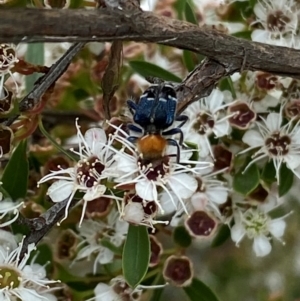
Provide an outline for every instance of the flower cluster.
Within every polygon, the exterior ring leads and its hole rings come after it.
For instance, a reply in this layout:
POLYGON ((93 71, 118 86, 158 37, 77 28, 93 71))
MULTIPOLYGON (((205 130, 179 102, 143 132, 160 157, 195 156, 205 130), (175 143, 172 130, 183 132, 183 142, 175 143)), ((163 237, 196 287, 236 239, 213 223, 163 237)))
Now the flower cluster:
MULTIPOLYGON (((266 256, 275 248, 283 248, 273 243, 278 240, 283 246, 287 218, 291 212, 289 200, 300 179, 300 81, 259 71, 240 71, 224 79, 205 97, 192 96, 194 101, 179 116, 181 89, 169 83, 155 83, 145 90, 148 82, 136 73, 112 94, 108 106, 105 98, 105 77, 108 71, 106 58, 111 59, 110 45, 90 44, 84 56, 94 65, 90 69, 82 58, 71 64, 65 74, 57 82, 49 101, 50 87, 36 107, 10 126, 0 125, 0 157, 8 157, 15 144, 34 133, 27 149, 30 153, 30 170, 27 195, 13 200, 5 189, 9 186, 5 182, 0 193, 0 228, 8 229, 13 223, 13 232, 24 231, 17 226, 24 221, 32 231, 48 230, 44 212, 54 203, 62 208, 53 219, 59 226, 42 242, 49 243, 51 239, 51 254, 55 263, 51 267, 56 275, 70 279, 70 292, 66 288, 59 294, 66 294, 68 299, 90 298, 92 293, 90 282, 94 284, 94 296, 91 300, 142 300, 144 285, 131 286, 127 282, 122 253, 129 229, 147 229, 150 247, 149 273, 145 282, 150 283, 157 270, 163 277, 165 283, 180 287, 192 286, 198 272, 185 251, 193 241, 218 243, 223 229, 238 248, 246 238, 251 241, 253 254, 258 257, 266 256), (56 151, 41 134, 35 132, 40 113, 46 102, 53 108, 66 109, 74 106, 93 120, 93 125, 87 121, 85 130, 75 120, 76 136, 70 139, 66 127, 53 132, 59 139, 50 141, 61 151, 58 160, 45 158, 56 151), (83 280, 77 277, 87 277, 88 293, 75 292, 74 284, 83 280), (129 100, 126 108, 124 96, 129 94, 140 101, 129 100), (166 250, 171 240, 181 247, 166 250), (81 90, 73 85, 83 82, 88 86, 81 90), (91 81, 85 81, 87 73, 91 75, 91 81), (100 81, 103 85, 102 90, 98 87, 100 81)), ((143 8, 154 10, 160 15, 174 17, 180 16, 223 33, 232 34, 258 42, 300 49, 299 14, 300 4, 295 0, 218 0, 188 1, 182 5, 173 0, 163 1, 141 1, 143 8)), ((0 229, 0 300, 56 300, 54 288, 57 281, 47 279, 45 266, 36 263, 37 255, 29 262, 29 256, 36 247, 30 244, 25 255, 23 242, 18 246, 13 235, 0 229)), ((16 103, 10 84, 16 83, 17 75, 48 71, 49 67, 69 49, 70 43, 44 44, 44 65, 27 64, 14 45, 0 43, 0 118, 6 120, 16 103)), ((201 61, 188 51, 157 49, 152 45, 126 44, 122 47, 126 64, 133 58, 144 56, 144 60, 172 72, 170 78, 183 77, 201 61)), ((88 0, 81 4, 92 7, 98 6, 120 11, 125 1, 110 0, 93 3, 88 0)), ((44 0, 45 8, 64 8, 74 5, 69 1, 44 0)), ((247 69, 247 52, 243 68, 247 69)))
POLYGON ((20 254, 23 246, 23 240, 19 245, 19 246, 13 249, 10 247, 17 245, 13 237, 9 237, 2 229, 0 235, 2 238, 2 243, 0 249, 0 276, 1 280, 0 291, 0 299, 5 301, 14 300, 48 300, 55 301, 56 297, 52 294, 53 290, 49 285, 52 285, 60 281, 51 280, 47 279, 45 267, 38 264, 32 260, 30 264, 29 261, 30 253, 36 248, 32 245, 29 245, 26 254, 21 258, 20 254))

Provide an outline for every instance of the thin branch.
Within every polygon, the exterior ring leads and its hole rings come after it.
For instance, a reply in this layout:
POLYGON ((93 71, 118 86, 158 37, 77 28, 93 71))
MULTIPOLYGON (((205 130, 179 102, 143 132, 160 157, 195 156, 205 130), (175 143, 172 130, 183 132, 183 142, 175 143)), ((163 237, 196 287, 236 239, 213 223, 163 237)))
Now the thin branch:
MULTIPOLYGON (((82 49, 85 43, 76 43, 69 48, 66 52, 56 63, 52 65, 48 72, 44 76, 40 77, 33 87, 32 91, 28 94, 20 101, 19 106, 19 111, 22 112, 28 111, 34 108, 40 101, 45 92, 55 83, 66 70, 70 64, 75 55, 82 49)), ((12 124, 20 115, 17 115, 10 118, 3 123, 8 126, 12 124)))
MULTIPOLYGON (((65 213, 65 208, 70 199, 67 199, 63 201, 55 204, 50 208, 43 214, 37 218, 29 219, 22 217, 19 218, 19 221, 21 224, 29 226, 30 232, 24 240, 23 244, 20 259, 27 251, 28 245, 32 243, 37 244, 53 227, 55 225, 58 223, 65 213)), ((76 204, 76 200, 73 199, 69 210, 76 204)))
POLYGON ((22 40, 28 42, 47 41, 55 42, 105 41, 123 40, 141 42, 152 42, 190 50, 206 56, 223 65, 229 73, 242 70, 261 70, 267 72, 296 78, 300 78, 300 51, 293 49, 257 43, 227 35, 205 27, 201 27, 182 21, 156 15, 150 12, 144 12, 137 9, 132 11, 105 8, 96 10, 85 10, 81 9, 63 10, 15 9, 0 9, 0 42, 18 42, 22 40))

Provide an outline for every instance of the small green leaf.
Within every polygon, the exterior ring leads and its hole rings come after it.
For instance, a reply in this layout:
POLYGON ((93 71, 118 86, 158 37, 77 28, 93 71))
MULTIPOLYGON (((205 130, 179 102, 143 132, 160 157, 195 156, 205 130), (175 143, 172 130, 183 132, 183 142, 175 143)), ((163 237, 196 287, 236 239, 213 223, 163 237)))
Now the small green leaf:
POLYGON ((186 0, 185 5, 185 15, 186 21, 188 21, 189 22, 197 25, 198 23, 191 5, 188 0, 186 0))
POLYGON ((192 153, 192 155, 189 159, 189 160, 194 161, 199 161, 199 156, 198 145, 194 143, 185 141, 185 143, 187 146, 187 147, 191 149, 192 153))
POLYGON ((178 16, 179 21, 180 20, 183 20, 184 15, 185 3, 186 0, 178 0, 174 3, 174 7, 177 12, 178 16))
POLYGON ((184 226, 179 226, 181 227, 176 227, 173 233, 173 238, 176 243, 180 246, 184 248, 185 248, 189 247, 192 242, 192 238, 191 237, 184 226))
POLYGON ((241 168, 241 169, 238 173, 234 175, 233 182, 233 187, 235 191, 240 193, 244 195, 248 195, 250 193, 258 186, 260 178, 260 176, 258 168, 256 164, 253 164, 245 170, 245 166, 241 168))
POLYGON ((154 64, 143 61, 133 61, 129 62, 129 64, 134 71, 145 77, 150 77, 148 76, 156 77, 168 81, 177 82, 181 82, 181 79, 177 76, 170 72, 154 64))
POLYGON ((287 168, 286 164, 282 164, 280 170, 280 179, 278 191, 280 197, 284 195, 289 191, 293 184, 294 176, 293 172, 288 168, 287 168))
POLYGON ((262 171, 261 175, 261 179, 267 183, 271 184, 272 183, 275 181, 276 181, 276 171, 274 165, 273 160, 270 160, 270 161, 266 163, 262 171))
POLYGON ((223 244, 230 236, 230 229, 227 224, 226 226, 225 224, 221 226, 218 232, 214 238, 211 244, 211 247, 217 247, 223 244))
POLYGON ((122 255, 122 248, 123 250, 122 246, 118 247, 114 245, 114 244, 109 241, 110 240, 105 238, 101 240, 101 245, 107 248, 113 252, 114 253, 118 255, 122 255))
POLYGON ((27 191, 28 178, 29 166, 27 156, 27 140, 22 140, 19 144, 14 151, 8 163, 5 168, 1 181, 3 183, 3 187, 13 200, 16 200, 20 198, 25 198, 27 191))
POLYGON ((148 300, 151 301, 159 301, 163 292, 164 288, 166 288, 162 285, 166 283, 165 282, 165 281, 162 274, 160 273, 158 273, 155 278, 153 282, 148 284, 151 285, 161 285, 163 286, 161 288, 157 288, 152 290, 152 294, 151 299, 148 300))
POLYGON ((252 31, 246 30, 244 31, 242 31, 232 34, 234 36, 240 38, 251 40, 251 35, 252 31))
POLYGON ((231 77, 229 76, 224 78, 220 81, 220 82, 219 86, 222 91, 227 90, 229 90, 231 92, 232 96, 235 100, 236 96, 236 94, 231 77))
POLYGON ((39 121, 39 128, 43 135, 59 150, 63 153, 70 159, 73 161, 77 161, 74 155, 67 151, 60 145, 57 143, 55 139, 51 137, 51 136, 46 130, 43 125, 42 120, 42 118, 40 118, 39 121))
POLYGON ((144 226, 139 226, 129 225, 129 228, 126 241, 124 246, 122 263, 123 269, 123 274, 127 283, 134 289, 143 279, 148 269, 150 258, 150 243, 147 228, 144 226))
POLYGON ((208 286, 207 286, 201 281, 195 278, 194 278, 191 285, 187 287, 184 288, 185 293, 187 294, 191 301, 218 301, 218 299, 216 296, 208 286))
MULTIPOLYGON (((25 56, 25 60, 31 63, 31 64, 42 65, 44 64, 44 43, 29 43, 27 47, 27 50, 25 56)), ((31 75, 27 75, 25 78, 26 91, 29 93, 32 89, 34 85, 34 84, 39 77, 43 75, 42 73, 35 73, 31 75)))

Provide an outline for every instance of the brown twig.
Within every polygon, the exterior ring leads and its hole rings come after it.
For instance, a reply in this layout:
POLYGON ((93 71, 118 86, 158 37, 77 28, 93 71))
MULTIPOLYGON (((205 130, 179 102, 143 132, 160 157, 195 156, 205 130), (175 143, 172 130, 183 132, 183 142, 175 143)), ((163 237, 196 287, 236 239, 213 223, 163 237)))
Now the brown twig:
POLYGON ((101 83, 103 95, 103 106, 105 117, 108 121, 111 117, 110 110, 110 102, 114 94, 118 88, 118 83, 120 75, 120 71, 122 58, 122 41, 114 41, 111 46, 108 64, 107 66, 101 83))
MULTIPOLYGON (((37 244, 53 227, 55 225, 60 221, 65 212, 65 208, 70 199, 67 199, 63 201, 55 204, 43 214, 37 218, 29 219, 22 217, 19 218, 19 222, 24 225, 26 225, 30 228, 30 232, 25 238, 22 247, 21 254, 20 258, 22 258, 27 251, 28 245, 32 243, 37 244)), ((70 205, 70 209, 76 204, 76 200, 73 199, 70 205)))
POLYGON ((90 41, 111 41, 120 40, 157 43, 188 50, 202 54, 223 65, 228 72, 233 72, 241 70, 261 70, 267 72, 296 78, 300 78, 300 50, 257 43, 227 35, 205 27, 199 27, 186 22, 156 15, 151 12, 144 12, 137 9, 132 11, 104 8, 97 10, 88 10, 78 9, 66 10, 12 9, 0 9, 0 41, 5 42, 19 42, 26 37, 26 42, 49 41, 54 42, 67 41, 71 42, 90 41))

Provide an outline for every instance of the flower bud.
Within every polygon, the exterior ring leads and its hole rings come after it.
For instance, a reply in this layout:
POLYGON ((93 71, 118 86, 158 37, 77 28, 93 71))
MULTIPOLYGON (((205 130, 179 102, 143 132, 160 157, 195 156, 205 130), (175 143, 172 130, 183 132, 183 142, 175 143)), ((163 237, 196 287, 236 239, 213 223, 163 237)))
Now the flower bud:
POLYGON ((191 236, 196 237, 208 237, 212 235, 215 231, 217 226, 217 222, 209 215, 204 211, 195 211, 185 222, 185 226, 191 236))
POLYGON ((150 262, 149 266, 152 267, 156 266, 159 263, 160 259, 160 255, 162 254, 163 250, 161 243, 158 240, 155 235, 149 235, 150 240, 150 244, 151 252, 150 262))
POLYGON ((172 255, 166 260, 163 271, 163 276, 167 281, 176 286, 182 287, 190 285, 193 277, 193 271, 192 264, 189 258, 185 256, 178 256, 172 255))

